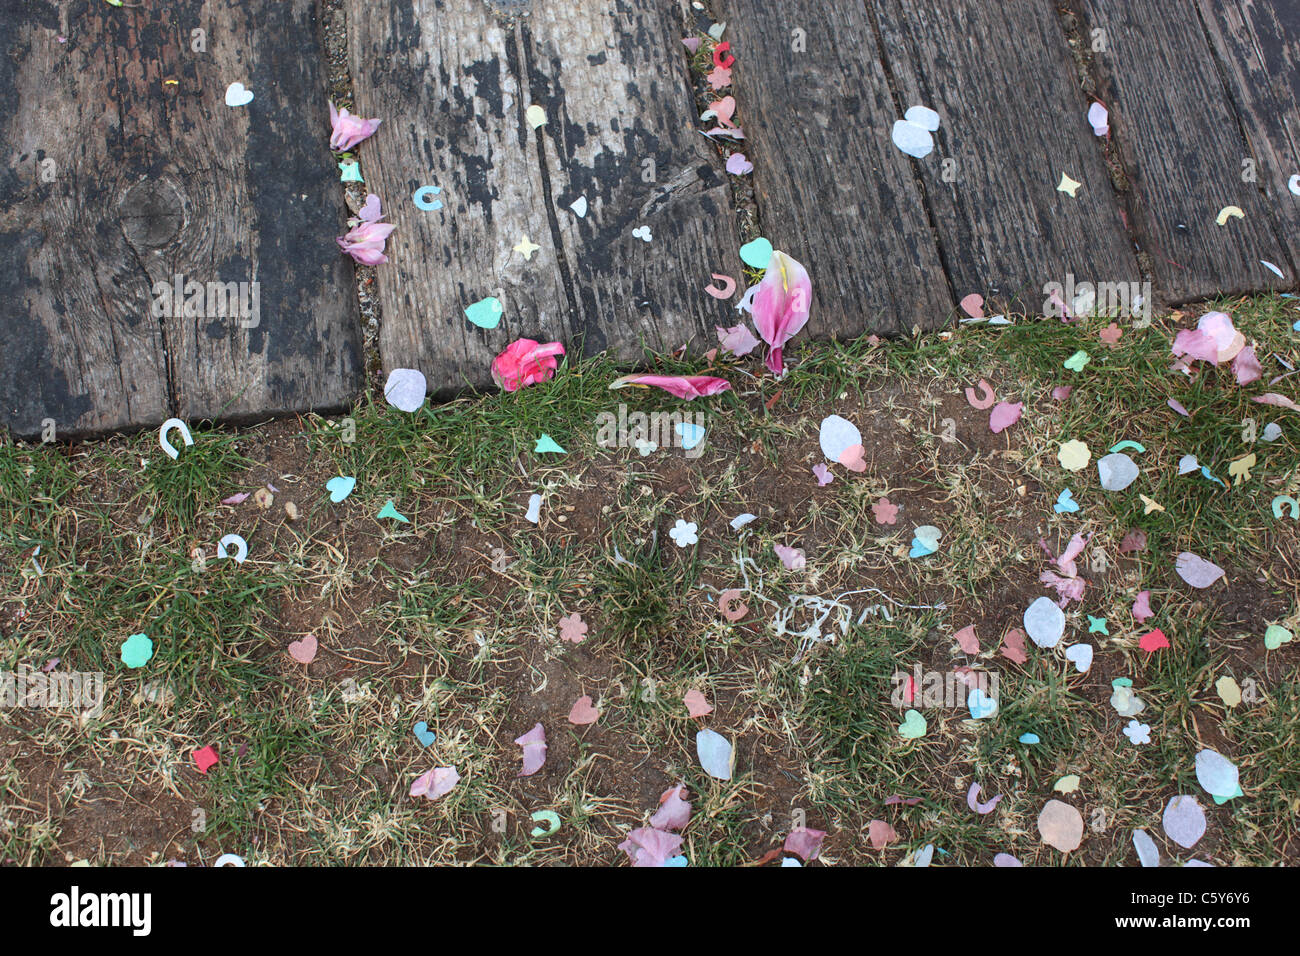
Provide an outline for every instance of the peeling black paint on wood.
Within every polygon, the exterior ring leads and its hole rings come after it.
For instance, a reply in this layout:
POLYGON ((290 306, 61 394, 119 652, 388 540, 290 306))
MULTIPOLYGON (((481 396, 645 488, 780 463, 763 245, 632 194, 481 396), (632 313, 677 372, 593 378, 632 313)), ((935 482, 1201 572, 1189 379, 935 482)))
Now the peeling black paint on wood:
POLYGON ((348 404, 361 386, 360 333, 352 267, 333 243, 347 218, 328 146, 329 129, 319 32, 313 0, 208 4, 198 0, 115 8, 96 0, 67 0, 50 4, 0 0, 0 21, 5 24, 0 70, 0 138, 5 154, 0 184, 0 293, 8 304, 0 328, 0 420, 19 436, 32 437, 52 417, 60 439, 153 425, 168 417, 239 419, 348 404), (231 317, 153 317, 153 284, 178 274, 199 282, 260 282, 261 316, 256 328, 231 317), (254 102, 238 109, 224 105, 225 89, 237 80, 254 91, 254 102), (206 53, 191 50, 191 30, 206 30, 206 53), (41 181, 40 159, 53 160, 53 182, 41 181))
POLYGON ((489 384, 491 359, 516 337, 561 341, 588 354, 608 348, 626 361, 641 360, 644 348, 663 350, 689 343, 701 351, 716 343, 713 325, 737 321, 735 309, 703 293, 713 271, 740 276, 735 217, 729 208, 730 190, 716 153, 698 133, 677 14, 665 3, 538 0, 495 10, 477 0, 354 0, 347 5, 350 55, 360 113, 384 118, 362 171, 397 225, 377 281, 383 313, 379 343, 384 367, 418 367, 438 393, 489 384), (491 294, 501 299, 505 314, 496 330, 480 330, 465 319, 463 308, 491 294), (421 185, 441 186, 444 209, 424 212, 410 198, 421 185), (524 118, 533 103, 544 109, 549 122, 535 131, 524 118), (513 248, 525 235, 540 247, 528 262, 513 248), (582 195, 589 201, 586 217, 578 218, 569 207, 582 195), (631 235, 641 224, 652 228, 650 244, 631 235), (653 182, 643 178, 645 159, 654 159, 653 182))

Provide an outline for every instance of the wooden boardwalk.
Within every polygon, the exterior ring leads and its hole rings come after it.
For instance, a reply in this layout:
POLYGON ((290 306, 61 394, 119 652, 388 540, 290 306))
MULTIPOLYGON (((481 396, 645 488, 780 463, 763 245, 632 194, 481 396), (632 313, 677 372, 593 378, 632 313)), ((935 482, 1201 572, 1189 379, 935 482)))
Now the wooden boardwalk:
MULTIPOLYGON (((613 352, 633 364, 648 350, 712 347, 714 326, 737 322, 735 307, 704 292, 714 272, 742 279, 738 248, 757 229, 810 268, 816 297, 806 335, 823 338, 935 328, 953 320, 960 298, 980 292, 992 306, 1038 314, 1047 283, 1153 281, 1157 302, 1173 305, 1217 294, 1295 288, 1300 240, 1300 6, 1286 0, 1076 0, 1064 14, 1055 0, 709 1, 706 15, 676 0, 342 0, 357 113, 385 121, 358 151, 366 180, 396 227, 376 276, 382 368, 419 367, 438 395, 489 384, 490 359, 518 336, 613 352), (742 217, 722 152, 702 133, 700 80, 680 39, 722 21, 735 60, 732 83, 709 96, 733 96, 752 172, 752 207, 742 217), (892 145, 892 125, 917 104, 939 112, 934 152, 914 160, 892 145), (491 295, 504 306, 496 329, 470 324, 463 309, 491 295), (1084 84, 1110 109, 1110 136, 1093 135, 1084 84), (438 186, 441 209, 420 209, 411 199, 420 186, 438 186)), ((60 439, 155 425, 167 418, 234 420, 347 406, 363 389, 363 350, 353 265, 334 245, 348 215, 329 138, 324 37, 314 0, 114 6, 95 0, 0 0, 0 258, 0 421, 19 437, 36 437, 51 419, 60 439), (213 303, 243 284, 258 291, 252 301, 213 303), (254 92, 247 105, 226 105, 233 82, 254 92), (188 310, 187 282, 208 293, 188 310)))

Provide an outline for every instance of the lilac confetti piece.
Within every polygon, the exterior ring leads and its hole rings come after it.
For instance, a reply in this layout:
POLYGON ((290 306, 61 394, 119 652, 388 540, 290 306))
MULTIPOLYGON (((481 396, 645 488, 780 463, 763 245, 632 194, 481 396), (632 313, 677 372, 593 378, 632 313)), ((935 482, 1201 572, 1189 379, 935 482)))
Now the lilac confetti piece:
POLYGON ((978 802, 982 791, 979 784, 973 782, 970 787, 967 794, 967 802, 970 809, 975 812, 982 815, 990 813, 1002 799, 1002 795, 996 795, 990 800, 984 803, 978 802))
POLYGON ((1168 406, 1177 413, 1186 418, 1190 418, 1190 414, 1181 403, 1174 399, 1170 399, 1166 402, 1168 406))
POLYGON ((238 493, 222 500, 221 503, 227 505, 238 505, 247 499, 250 495, 250 493, 245 492, 243 493, 238 493))
POLYGON ((994 867, 1023 867, 1023 863, 1014 856, 1006 853, 1000 853, 994 856, 994 867))
POLYGON ((736 152, 731 154, 728 158, 726 164, 726 169, 728 173, 735 175, 745 175, 753 171, 753 165, 743 153, 736 152))
POLYGON ((1163 817, 1162 822, 1166 835, 1177 844, 1186 849, 1193 847, 1206 833, 1206 818, 1204 810, 1193 796, 1180 795, 1172 798, 1166 808, 1163 817))
POLYGON ((1208 588, 1225 575, 1224 570, 1216 565, 1190 552, 1182 552, 1176 558, 1176 571, 1183 580, 1191 586, 1200 589, 1208 588))

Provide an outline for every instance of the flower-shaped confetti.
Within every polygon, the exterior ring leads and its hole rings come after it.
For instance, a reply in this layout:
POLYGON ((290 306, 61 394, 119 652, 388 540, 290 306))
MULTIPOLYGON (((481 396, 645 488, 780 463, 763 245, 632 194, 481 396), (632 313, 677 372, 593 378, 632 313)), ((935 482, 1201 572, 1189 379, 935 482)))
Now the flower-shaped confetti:
POLYGON ((579 643, 583 641, 588 632, 588 625, 584 622, 579 614, 575 612, 566 617, 560 619, 560 634, 561 640, 573 643, 579 643))
POLYGON ((696 544, 698 540, 698 525, 693 522, 687 522, 678 518, 674 526, 668 533, 678 547, 683 548, 696 544))
POLYGON ((1151 729, 1149 725, 1141 723, 1134 719, 1130 721, 1122 731, 1134 745, 1147 744, 1151 743, 1151 738, 1150 733, 1151 729))

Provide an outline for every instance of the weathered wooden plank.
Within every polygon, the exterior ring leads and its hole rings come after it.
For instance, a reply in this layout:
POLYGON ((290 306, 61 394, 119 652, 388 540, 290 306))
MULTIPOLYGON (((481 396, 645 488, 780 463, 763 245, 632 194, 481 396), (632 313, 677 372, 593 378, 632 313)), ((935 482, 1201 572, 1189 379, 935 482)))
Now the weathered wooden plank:
POLYGON ((1237 294, 1269 288, 1281 283, 1259 261, 1268 260, 1283 268, 1291 282, 1294 273, 1276 229, 1270 204, 1255 183, 1243 180, 1243 161, 1260 159, 1243 140, 1239 119, 1219 74, 1193 0, 1079 0, 1087 35, 1098 38, 1094 61, 1101 80, 1101 97, 1111 110, 1112 133, 1116 137, 1134 196, 1135 228, 1154 265, 1157 289, 1175 303, 1222 293, 1237 294), (1242 209, 1246 218, 1217 225, 1218 212, 1232 204, 1242 209))
POLYGON ((377 278, 382 312, 380 347, 384 367, 419 367, 435 392, 488 384, 491 359, 516 337, 563 341, 572 348, 580 335, 587 354, 608 348, 628 361, 642 356, 642 346, 657 349, 710 342, 714 321, 735 316, 702 291, 712 271, 738 273, 737 242, 726 176, 707 143, 693 131, 695 115, 675 16, 666 4, 600 0, 537 0, 496 10, 478 0, 351 0, 346 6, 351 66, 359 112, 385 120, 369 145, 362 147, 363 172, 397 226, 377 278), (499 327, 484 330, 468 323, 463 309, 491 294, 505 307, 499 327), (442 210, 420 210, 411 196, 422 185, 441 187, 442 210), (544 109, 548 122, 534 130, 524 114, 532 104, 544 109), (539 247, 529 258, 515 248, 525 238, 539 247), (579 218, 569 206, 585 196, 587 213, 579 218), (649 244, 631 234, 641 225, 652 230, 649 244))
POLYGON ((0 281, 10 306, 0 330, 0 386, 6 423, 19 435, 35 434, 42 418, 55 418, 60 437, 155 424, 169 416, 234 418, 345 405, 360 389, 361 359, 353 270, 332 241, 346 216, 329 146, 325 84, 313 0, 269 4, 200 2, 115 7, 87 0, 43 4, 0 0, 6 39, 0 75, 0 137, 8 154, 0 186, 0 248, 11 267, 0 281), (248 106, 226 106, 226 88, 239 81, 255 93, 248 106), (158 292, 180 276, 184 302, 170 303, 158 292), (224 302, 228 283, 249 283, 240 305, 224 302))
MULTIPOLYGON (((1293 177, 1300 176, 1300 5, 1286 0, 1199 0, 1200 12, 1219 59, 1234 104, 1254 156, 1259 158, 1258 184, 1278 223, 1293 265, 1300 265, 1300 198, 1291 188, 1293 177)), ((1300 191, 1300 178, 1293 184, 1300 191)))
POLYGON ((919 4, 900 0, 873 0, 888 68, 905 109, 918 104, 935 110, 941 117, 933 154, 919 162, 943 255, 958 296, 978 291, 1030 314, 1040 314, 1047 283, 1138 282, 1141 277, 1102 152, 1086 119, 1087 108, 1052 0, 1004 0, 997 4, 971 0, 919 4), (1063 174, 1082 184, 1073 197, 1058 190, 1063 174))
POLYGON ((814 302, 808 335, 850 337, 868 332, 890 333, 939 326, 953 313, 953 299, 910 160, 893 146, 889 135, 897 115, 870 18, 860 4, 795 0, 781 5, 779 18, 764 0, 727 0, 718 6, 736 61, 732 75, 746 136, 745 153, 755 165, 754 182, 764 235, 807 265, 813 280, 814 302))

